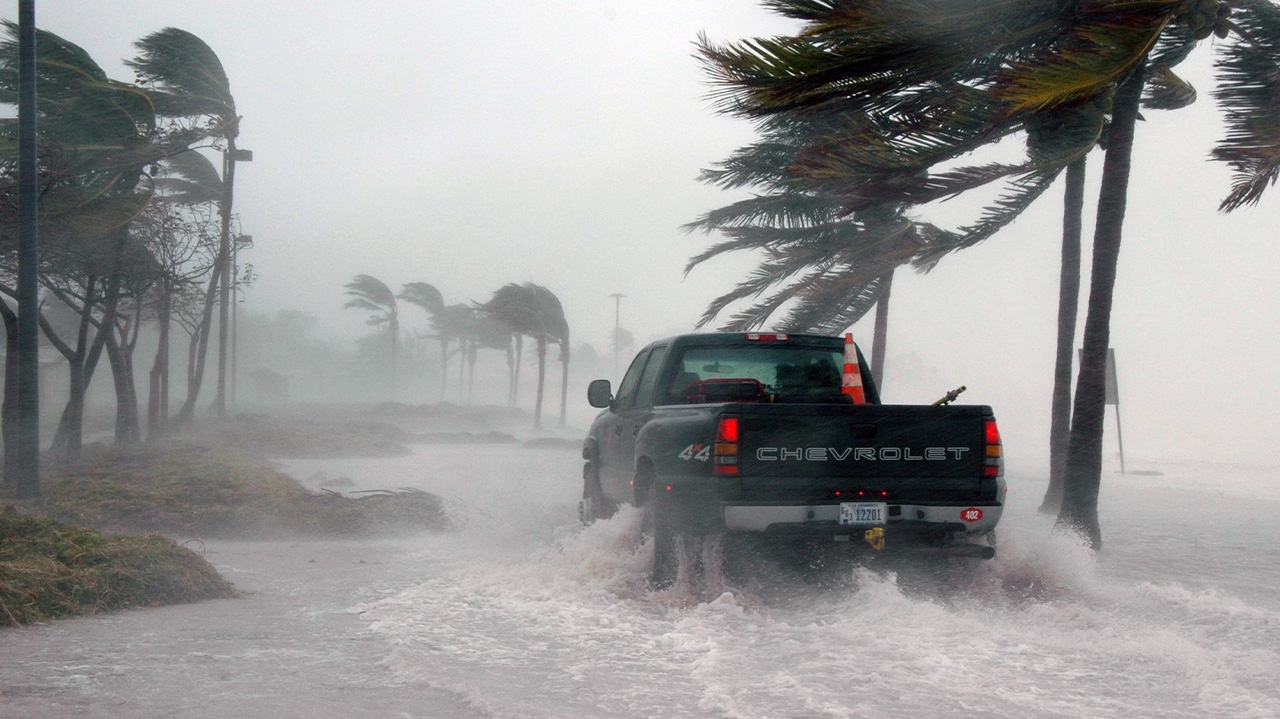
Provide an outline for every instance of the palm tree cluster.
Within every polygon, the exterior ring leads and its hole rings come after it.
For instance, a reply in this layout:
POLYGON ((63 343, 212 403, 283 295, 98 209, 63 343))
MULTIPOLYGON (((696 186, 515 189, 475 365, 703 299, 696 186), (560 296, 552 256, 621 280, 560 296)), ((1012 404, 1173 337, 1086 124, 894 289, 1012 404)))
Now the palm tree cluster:
MULTIPOLYGON (((755 298, 755 303, 731 317, 726 328, 759 327, 784 310, 778 329, 839 332, 886 298, 894 269, 908 264, 925 273, 950 253, 980 243, 1011 223, 1066 171, 1067 184, 1052 441, 1054 477, 1045 507, 1059 510, 1059 525, 1081 530, 1096 548, 1102 540, 1097 520, 1106 355, 1115 272, 1123 225, 1133 135, 1141 109, 1174 110, 1194 102, 1197 91, 1172 71, 1201 41, 1216 35, 1217 98, 1226 115, 1227 132, 1213 154, 1234 170, 1234 186, 1220 206, 1226 212, 1256 201, 1280 174, 1280 6, 1271 0, 1016 0, 1000 3, 911 0, 767 0, 768 7, 805 24, 795 35, 716 44, 702 37, 698 46, 721 111, 754 120, 761 138, 702 175, 711 184, 753 190, 753 197, 709 213, 687 227, 725 237, 690 261, 689 268, 727 251, 762 252, 760 267, 734 289, 712 302, 702 320, 706 324, 740 299, 755 298), (1082 359, 1074 399, 1070 400, 1070 351, 1075 334, 1085 156, 1097 146, 1104 152, 1082 359), (1004 184, 999 197, 966 226, 946 231, 914 217, 925 205, 993 184, 1004 184), (962 156, 1011 138, 1021 141, 1025 153, 1018 161, 956 166, 962 156)), ((883 336, 878 333, 874 355, 883 355, 883 336)))
POLYGON ((440 396, 445 397, 451 356, 459 359, 459 388, 465 384, 467 401, 471 402, 478 351, 484 348, 505 352, 508 370, 508 403, 513 406, 517 403, 524 337, 535 341, 538 361, 538 376, 533 427, 540 428, 545 384, 545 363, 549 345, 557 345, 562 368, 561 399, 559 425, 564 426, 566 419, 570 335, 563 308, 557 296, 547 288, 531 282, 507 284, 495 291, 487 302, 446 304, 442 292, 427 282, 407 282, 396 294, 380 279, 361 273, 345 286, 349 298, 344 307, 369 311, 369 324, 387 330, 391 361, 390 394, 395 399, 395 368, 400 338, 397 300, 402 300, 423 309, 429 317, 431 336, 439 341, 441 353, 440 396))
MULTIPOLYGON (((80 452, 85 394, 102 354, 108 357, 117 400, 116 441, 135 442, 143 437, 133 370, 133 354, 143 322, 157 321, 161 340, 150 377, 147 419, 148 437, 161 437, 169 431, 169 330, 175 319, 191 333, 187 397, 178 415, 179 422, 190 419, 200 386, 217 283, 232 270, 219 260, 217 212, 225 234, 233 224, 224 180, 198 150, 226 143, 228 121, 234 125, 234 106, 220 61, 206 43, 188 32, 168 27, 137 42, 138 55, 127 63, 139 73, 137 83, 111 79, 82 48, 48 31, 36 31, 39 212, 41 249, 38 280, 43 292, 40 325, 46 338, 68 363, 71 391, 52 444, 74 457, 80 452), (73 322, 56 322, 54 316, 71 313, 73 322)), ((0 314, 4 317, 12 355, 16 262, 16 123, 0 119, 0 314)), ((18 92, 18 45, 16 25, 6 23, 7 38, 0 45, 0 102, 15 104, 18 92)), ((6 373, 6 408, 14 388, 6 373)), ((11 418, 5 415, 6 441, 11 418)))

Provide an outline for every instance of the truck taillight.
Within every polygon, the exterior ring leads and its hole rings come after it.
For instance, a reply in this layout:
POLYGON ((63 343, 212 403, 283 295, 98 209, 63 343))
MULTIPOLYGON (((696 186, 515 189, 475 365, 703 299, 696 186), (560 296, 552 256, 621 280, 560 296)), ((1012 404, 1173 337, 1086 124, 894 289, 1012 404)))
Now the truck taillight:
POLYGON ((996 420, 988 418, 984 422, 985 456, 983 477, 996 477, 1001 474, 1002 464, 1002 445, 996 420))
POLYGON ((713 451, 713 473, 723 475, 738 475, 739 433, 739 419, 735 417, 721 417, 718 424, 713 451))
POLYGON ((788 334, 774 333, 748 333, 745 337, 746 340, 753 341, 787 341, 790 339, 788 334))

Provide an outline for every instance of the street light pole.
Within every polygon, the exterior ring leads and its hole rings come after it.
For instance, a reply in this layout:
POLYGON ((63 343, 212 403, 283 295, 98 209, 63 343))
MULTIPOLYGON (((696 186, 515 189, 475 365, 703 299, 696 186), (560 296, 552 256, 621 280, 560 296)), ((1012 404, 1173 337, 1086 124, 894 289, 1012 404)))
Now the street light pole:
POLYGON ((16 381, 15 406, 12 418, 14 426, 6 435, 4 479, 14 485, 15 495, 19 500, 39 496, 39 385, 38 344, 38 236, 37 194, 35 36, 34 0, 19 0, 18 199, 19 204, 16 352, 8 359, 17 366, 12 378, 16 381))
POLYGON ((218 418, 225 418, 230 302, 230 295, 232 280, 230 228, 236 162, 252 162, 253 156, 250 150, 237 149, 235 145, 235 135, 238 131, 238 124, 227 139, 227 146, 223 154, 223 198, 221 210, 222 221, 219 250, 220 282, 219 337, 218 372, 215 408, 218 418))
POLYGON ((620 332, 620 303, 621 299, 627 296, 621 293, 614 293, 609 296, 615 299, 615 327, 613 339, 614 351, 615 358, 614 377, 618 375, 619 368, 620 332))

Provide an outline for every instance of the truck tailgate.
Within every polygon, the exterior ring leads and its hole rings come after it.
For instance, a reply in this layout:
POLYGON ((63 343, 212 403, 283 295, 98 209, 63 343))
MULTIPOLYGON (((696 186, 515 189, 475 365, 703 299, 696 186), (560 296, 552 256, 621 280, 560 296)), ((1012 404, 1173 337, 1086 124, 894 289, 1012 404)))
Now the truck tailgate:
POLYGON ((955 479, 977 480, 982 477, 985 451, 984 420, 992 416, 991 410, 984 406, 742 404, 740 408, 740 476, 744 487, 786 479, 866 479, 870 480, 955 479))

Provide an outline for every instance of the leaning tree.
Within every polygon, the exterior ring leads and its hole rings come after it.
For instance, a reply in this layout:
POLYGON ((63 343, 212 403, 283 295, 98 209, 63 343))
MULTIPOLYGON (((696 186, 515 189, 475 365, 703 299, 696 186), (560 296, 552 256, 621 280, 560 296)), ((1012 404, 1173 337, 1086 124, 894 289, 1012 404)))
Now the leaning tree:
POLYGON ((390 382, 389 399, 394 402, 396 394, 396 362, 398 351, 399 322, 396 296, 381 280, 366 274, 359 274, 346 284, 346 294, 351 297, 344 305, 344 309, 352 308, 364 310, 370 313, 367 323, 376 328, 386 325, 390 336, 390 382))

